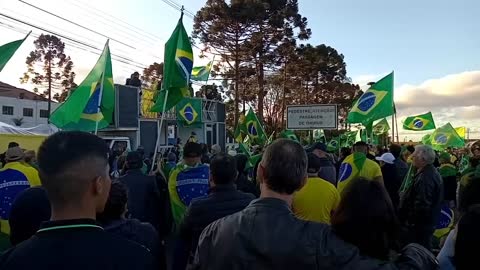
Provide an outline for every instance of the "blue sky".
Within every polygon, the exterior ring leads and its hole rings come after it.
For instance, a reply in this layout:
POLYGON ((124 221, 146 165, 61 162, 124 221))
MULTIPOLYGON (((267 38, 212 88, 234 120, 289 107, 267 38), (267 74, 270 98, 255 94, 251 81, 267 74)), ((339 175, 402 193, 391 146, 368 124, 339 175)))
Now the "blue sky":
MULTIPOLYGON (((378 79, 391 71, 395 70, 395 99, 398 105, 401 119, 408 115, 432 111, 439 124, 451 121, 454 126, 465 125, 480 129, 480 122, 476 116, 480 114, 480 107, 476 97, 480 95, 480 36, 478 31, 480 24, 480 0, 406 0, 400 1, 362 0, 299 0, 300 13, 308 18, 308 22, 313 34, 308 42, 315 45, 324 43, 335 48, 345 56, 348 76, 361 85, 378 79), (452 97, 456 97, 456 102, 452 102, 452 97)), ((112 53, 131 58, 144 65, 163 60, 163 46, 177 23, 179 12, 160 0, 105 0, 92 2, 88 0, 24 0, 40 7, 64 16, 87 27, 134 45, 134 50, 114 42, 110 42, 112 53), (118 17, 139 29, 134 29, 119 22, 118 17)), ((27 6, 16 0, 0 0, 0 12, 55 30, 101 48, 106 39, 68 24, 27 6)), ((25 69, 24 58, 33 48, 31 37, 12 59, 0 76, 0 80, 19 86, 18 79, 25 69)), ((68 52, 74 60, 78 83, 95 63, 97 55, 74 48, 67 44, 68 52)), ((131 73, 139 68, 126 65, 113 61, 115 81, 120 83, 131 73)), ((0 44, 23 37, 18 31, 4 28, 0 26, 0 44)), ((204 4, 205 0, 170 0, 186 7, 189 11, 196 13, 204 4)), ((187 32, 191 33, 193 20, 186 16, 184 22, 187 32)), ((28 31, 30 27, 6 21, 0 17, 0 21, 28 31)), ((209 60, 196 58, 196 64, 204 64, 209 60)), ((23 85, 27 90, 32 88, 27 85, 23 85)))

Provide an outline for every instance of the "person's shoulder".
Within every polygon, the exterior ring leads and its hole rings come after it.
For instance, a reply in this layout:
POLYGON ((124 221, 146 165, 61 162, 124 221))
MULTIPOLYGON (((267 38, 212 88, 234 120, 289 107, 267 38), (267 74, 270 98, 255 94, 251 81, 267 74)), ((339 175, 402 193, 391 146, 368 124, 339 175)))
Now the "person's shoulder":
MULTIPOLYGON (((109 233, 104 233, 102 239, 106 245, 110 247, 111 254, 115 255, 116 254, 123 254, 126 256, 138 256, 142 257, 150 255, 149 251, 144 247, 132 241, 123 238, 115 234, 109 233)), ((147 228, 141 223, 138 225, 143 228, 147 228)))

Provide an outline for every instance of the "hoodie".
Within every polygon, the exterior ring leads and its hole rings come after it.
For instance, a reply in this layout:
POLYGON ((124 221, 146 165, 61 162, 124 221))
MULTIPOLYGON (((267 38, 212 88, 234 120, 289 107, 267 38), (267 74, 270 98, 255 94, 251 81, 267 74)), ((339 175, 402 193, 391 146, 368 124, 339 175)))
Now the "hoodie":
POLYGON ((136 219, 120 219, 108 223, 103 226, 105 231, 109 232, 126 239, 139 244, 147 248, 154 257, 158 257, 159 252, 160 242, 158 234, 154 227, 149 223, 143 223, 136 219))

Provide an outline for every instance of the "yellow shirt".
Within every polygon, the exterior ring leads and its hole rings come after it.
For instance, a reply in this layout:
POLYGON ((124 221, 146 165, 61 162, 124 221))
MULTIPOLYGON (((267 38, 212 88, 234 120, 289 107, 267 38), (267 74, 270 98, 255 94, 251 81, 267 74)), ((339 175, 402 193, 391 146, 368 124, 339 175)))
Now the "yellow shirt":
POLYGON ((330 224, 331 212, 336 209, 340 201, 340 195, 334 185, 318 177, 309 177, 305 186, 299 191, 294 194, 293 202, 292 206, 294 214, 299 218, 305 220, 330 224))
POLYGON ((337 188, 341 195, 351 182, 358 178, 364 178, 368 180, 373 180, 378 177, 382 177, 381 167, 374 161, 367 158, 364 154, 360 153, 355 153, 348 156, 345 159, 340 168, 339 179, 338 183, 337 188))

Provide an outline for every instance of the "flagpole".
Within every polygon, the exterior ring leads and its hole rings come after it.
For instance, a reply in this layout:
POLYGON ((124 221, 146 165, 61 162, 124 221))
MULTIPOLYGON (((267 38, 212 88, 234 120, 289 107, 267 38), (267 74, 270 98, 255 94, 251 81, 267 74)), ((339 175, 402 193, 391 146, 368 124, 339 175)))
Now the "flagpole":
MULTIPOLYGON (((162 109, 162 114, 159 122, 156 123, 158 123, 157 130, 157 138, 152 161, 152 165, 150 171, 151 174, 155 165, 156 164, 157 164, 156 160, 158 151, 158 149, 160 142, 162 127, 165 116, 165 110, 167 103, 169 92, 168 86, 167 88, 165 88, 166 94, 165 92, 165 97, 162 109)), ((184 10, 183 4, 181 10, 181 15, 180 20, 184 19, 183 18, 184 10)), ((187 74, 187 88, 190 81, 190 79, 189 74, 187 74)), ((160 89, 164 87, 162 85, 160 89)), ((162 83, 163 85, 163 80, 162 83)))
MULTIPOLYGON (((104 69, 102 73, 102 75, 100 87, 99 92, 99 97, 97 107, 97 115, 100 111, 102 98, 103 92, 104 83, 105 73, 105 66, 107 65, 104 65, 104 69)), ((95 133, 93 134, 97 135, 98 131, 99 120, 98 117, 96 120, 95 133)), ((107 39, 107 41, 105 45, 104 50, 105 52, 105 48, 108 46, 109 42, 109 39, 107 39)))
MULTIPOLYGON (((392 115, 392 138, 391 143, 394 143, 395 141, 395 131, 396 127, 395 122, 395 116, 396 112, 395 105, 393 102, 394 113, 392 115)), ((397 139, 398 141, 398 138, 397 139)))

